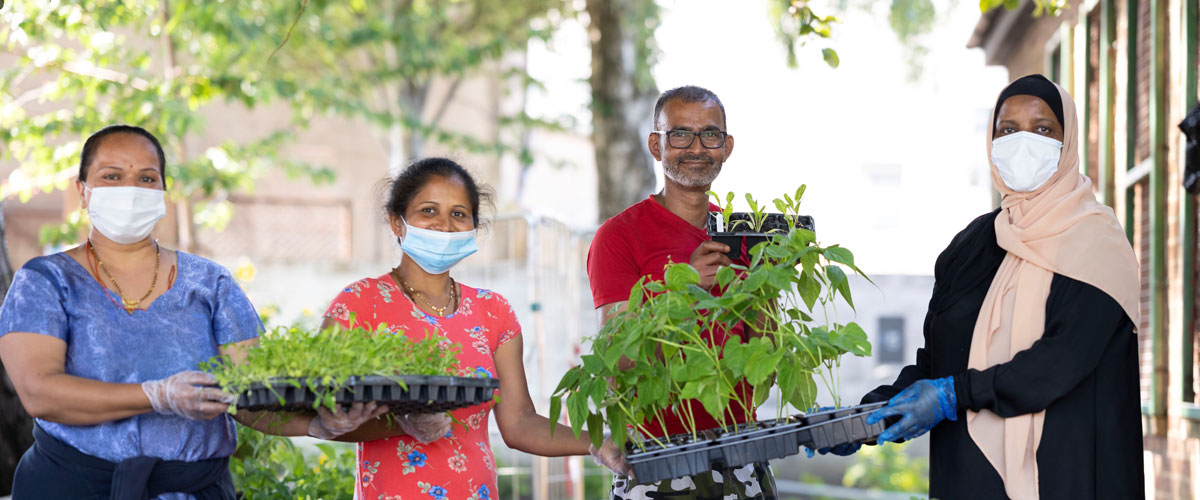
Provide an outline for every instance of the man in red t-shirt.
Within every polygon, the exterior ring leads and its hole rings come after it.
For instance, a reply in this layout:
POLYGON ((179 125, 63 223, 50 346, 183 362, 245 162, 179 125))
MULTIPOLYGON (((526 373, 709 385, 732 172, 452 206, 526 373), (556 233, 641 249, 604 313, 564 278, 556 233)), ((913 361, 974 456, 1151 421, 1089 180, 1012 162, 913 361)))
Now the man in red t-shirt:
MULTIPOLYGON (((648 147, 653 157, 663 165, 665 185, 663 190, 630 207, 601 225, 589 250, 587 268, 595 305, 603 320, 623 309, 633 285, 643 276, 662 281, 667 262, 688 262, 699 271, 702 287, 717 293, 714 280, 717 270, 732 263, 725 254, 730 248, 708 238, 705 228, 709 211, 720 209, 709 203, 707 192, 733 149, 734 137, 726 133, 725 109, 715 93, 699 87, 685 86, 663 92, 655 104, 654 127, 648 138, 648 147)), ((774 480, 766 464, 752 464, 737 469, 724 468, 690 477, 639 485, 622 476, 614 478, 611 497, 615 500, 751 498, 769 500, 776 499, 774 480)), ((645 423, 650 432, 662 435, 680 433, 685 431, 678 416, 668 414, 666 429, 661 429, 654 421, 645 423)), ((716 419, 695 402, 692 406, 698 428, 705 429, 719 427, 716 419)), ((746 336, 744 324, 728 332, 709 332, 716 344, 723 345, 727 335, 746 336)), ((726 417, 740 423, 746 420, 745 412, 733 403, 726 417)), ((738 388, 747 396, 752 393, 744 381, 738 388)))

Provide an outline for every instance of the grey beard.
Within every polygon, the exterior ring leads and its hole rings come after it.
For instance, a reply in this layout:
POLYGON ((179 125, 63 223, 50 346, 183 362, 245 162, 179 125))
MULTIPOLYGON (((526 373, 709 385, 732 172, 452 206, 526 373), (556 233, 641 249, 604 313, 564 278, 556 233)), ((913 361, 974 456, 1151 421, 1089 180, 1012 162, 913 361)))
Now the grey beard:
POLYGON ((707 175, 699 176, 685 174, 678 166, 670 166, 664 165, 664 176, 685 187, 698 188, 710 186, 719 174, 721 170, 721 165, 716 165, 709 170, 707 175))

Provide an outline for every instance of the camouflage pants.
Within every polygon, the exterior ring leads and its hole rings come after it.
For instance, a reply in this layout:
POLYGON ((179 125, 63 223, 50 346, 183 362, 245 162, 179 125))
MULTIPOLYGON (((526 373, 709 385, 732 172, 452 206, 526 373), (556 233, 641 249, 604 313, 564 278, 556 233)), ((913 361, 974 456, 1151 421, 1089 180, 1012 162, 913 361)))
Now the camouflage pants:
POLYGON ((757 463, 734 469, 727 468, 715 470, 695 476, 666 480, 651 484, 637 484, 632 482, 625 476, 614 476, 610 500, 777 500, 774 480, 767 464, 757 463))

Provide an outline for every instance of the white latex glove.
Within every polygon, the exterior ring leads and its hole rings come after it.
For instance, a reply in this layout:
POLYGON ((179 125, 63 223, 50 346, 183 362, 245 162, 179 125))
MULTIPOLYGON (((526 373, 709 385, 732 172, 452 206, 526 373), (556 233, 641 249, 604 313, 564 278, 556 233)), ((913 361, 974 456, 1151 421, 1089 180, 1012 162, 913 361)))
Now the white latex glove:
POLYGON ((375 402, 363 403, 357 402, 352 404, 350 408, 344 411, 333 412, 324 407, 317 407, 318 416, 311 421, 308 431, 308 436, 326 440, 330 440, 354 430, 364 423, 377 417, 388 411, 387 406, 377 406, 375 402))
POLYGON ((593 445, 589 445, 589 452, 596 464, 607 468, 616 475, 621 475, 633 478, 633 471, 626 461, 622 450, 616 446, 614 442, 606 438, 599 449, 593 445))
POLYGON ((216 386, 216 379, 212 374, 196 371, 184 371, 163 379, 144 381, 141 386, 156 413, 172 414, 195 420, 209 420, 225 412, 230 404, 237 400, 237 396, 225 392, 216 386))
POLYGON ((404 432, 423 444, 427 444, 445 436, 450 430, 452 420, 444 412, 434 414, 406 414, 398 419, 399 425, 404 432))

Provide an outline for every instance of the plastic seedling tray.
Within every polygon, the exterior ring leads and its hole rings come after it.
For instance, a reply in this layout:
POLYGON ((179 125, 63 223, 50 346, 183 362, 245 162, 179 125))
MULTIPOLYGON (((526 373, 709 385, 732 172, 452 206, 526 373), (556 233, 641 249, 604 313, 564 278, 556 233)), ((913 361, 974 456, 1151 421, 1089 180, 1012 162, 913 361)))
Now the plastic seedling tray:
MULTIPOLYGON (((724 218, 720 212, 710 212, 707 223, 707 232, 711 239, 729 246, 731 251, 726 254, 732 259, 736 259, 744 255, 749 256, 749 250, 759 243, 767 241, 770 237, 787 234, 788 228, 785 214, 773 213, 767 214, 762 225, 757 232, 753 230, 753 214, 745 212, 732 212, 727 228, 724 223, 724 218)), ((815 232, 815 224, 812 216, 798 216, 796 226, 815 232)))
POLYGON ((864 444, 873 443, 892 421, 882 421, 872 425, 866 424, 866 418, 872 411, 885 407, 887 402, 880 402, 805 415, 801 419, 806 425, 801 429, 797 438, 801 444, 815 450, 853 443, 864 444))
POLYGON ((699 440, 693 441, 690 434, 672 435, 666 441, 666 447, 662 447, 649 440, 644 450, 633 448, 626 460, 632 468, 638 482, 645 484, 667 479, 696 475, 713 469, 727 467, 734 468, 757 462, 763 462, 797 454, 802 446, 818 449, 849 443, 871 443, 888 425, 883 422, 870 426, 866 425, 865 418, 871 411, 882 407, 887 403, 875 403, 797 416, 781 420, 768 420, 740 426, 734 432, 723 433, 718 429, 699 432, 699 440))
MULTIPOLYGON (((337 404, 347 406, 355 402, 372 402, 389 407, 389 411, 396 414, 415 413, 435 413, 477 405, 491 400, 495 389, 499 387, 499 379, 443 376, 408 375, 395 377, 371 376, 349 377, 344 388, 332 389, 337 391, 334 397, 337 404)), ((312 410, 318 399, 318 394, 311 387, 321 390, 321 385, 315 379, 306 385, 302 379, 290 378, 277 378, 268 384, 256 383, 238 397, 237 408, 251 411, 312 410)))

